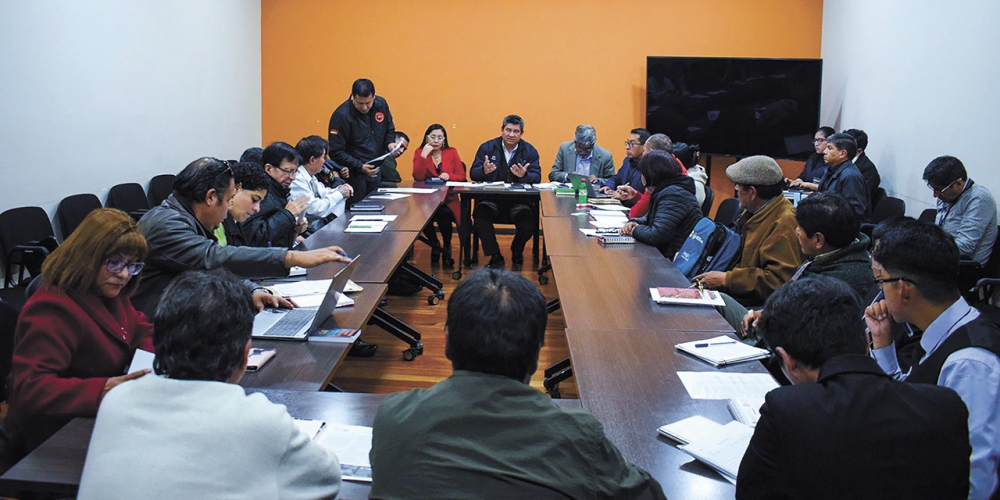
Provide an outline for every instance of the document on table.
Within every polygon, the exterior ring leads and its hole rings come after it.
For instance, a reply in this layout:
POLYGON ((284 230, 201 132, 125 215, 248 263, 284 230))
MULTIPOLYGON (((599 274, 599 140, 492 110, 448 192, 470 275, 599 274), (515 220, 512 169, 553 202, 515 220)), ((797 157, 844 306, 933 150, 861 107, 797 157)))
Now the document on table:
POLYGON ((382 193, 378 194, 374 194, 368 197, 370 199, 381 199, 394 200, 403 198, 411 196, 410 194, 396 193, 382 193))
POLYGON ((736 373, 714 372, 695 372, 677 371, 678 376, 693 399, 727 399, 746 396, 762 396, 779 385, 769 373, 736 373))
POLYGON ((383 221, 388 222, 395 221, 398 215, 353 215, 350 220, 350 222, 361 221, 383 221))
POLYGON ((474 187, 479 183, 468 181, 447 181, 445 186, 452 187, 474 187))
POLYGON ((565 185, 555 182, 549 182, 547 183, 540 183, 532 185, 534 189, 543 190, 547 190, 564 187, 565 185))
MULTIPOLYGON (((676 344, 676 349, 687 353, 711 364, 716 367, 739 363, 747 361, 763 359, 770 355, 769 351, 745 344, 727 336, 719 336, 713 338, 676 344)), ((697 289, 690 289, 697 293, 697 289)))
POLYGON ((716 470, 728 481, 735 485, 740 464, 754 432, 753 428, 737 421, 733 421, 717 429, 711 438, 697 441, 678 447, 683 451, 716 470))
POLYGON ((629 212, 631 208, 620 205, 606 204, 593 205, 593 208, 597 210, 601 210, 615 212, 629 212))
POLYGON ((381 233, 387 226, 389 222, 383 221, 353 221, 345 228, 344 232, 353 233, 381 233))
POLYGON ((351 480, 363 482, 371 482, 371 468, 369 457, 372 441, 372 427, 334 424, 327 424, 326 427, 316 439, 317 442, 335 453, 341 466, 341 472, 343 480, 351 480))
MULTIPOLYGON (((295 305, 301 308, 318 308, 322 303, 326 295, 326 290, 322 293, 306 295, 300 295, 293 298, 291 300, 295 305)), ((337 303, 335 307, 349 307, 355 305, 355 300, 344 293, 337 292, 337 303)))
POLYGON ((674 423, 662 426, 657 429, 660 434, 665 436, 682 444, 688 444, 693 442, 708 441, 724 426, 698 414, 684 419, 674 423))
POLYGON ((439 190, 436 188, 420 188, 405 187, 401 188, 378 188, 377 193, 395 193, 418 194, 429 194, 437 192, 439 190))

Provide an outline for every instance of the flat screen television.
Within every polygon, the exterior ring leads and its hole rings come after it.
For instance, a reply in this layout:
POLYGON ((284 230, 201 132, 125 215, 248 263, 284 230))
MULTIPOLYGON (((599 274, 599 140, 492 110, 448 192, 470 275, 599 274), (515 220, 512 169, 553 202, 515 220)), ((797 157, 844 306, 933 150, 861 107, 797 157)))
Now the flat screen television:
POLYGON ((647 58, 647 89, 646 128, 652 133, 666 133, 673 141, 700 145, 701 151, 708 154, 743 156, 762 154, 777 158, 803 159, 813 152, 812 137, 819 125, 822 73, 822 59, 771 59, 692 57, 651 57, 647 58))

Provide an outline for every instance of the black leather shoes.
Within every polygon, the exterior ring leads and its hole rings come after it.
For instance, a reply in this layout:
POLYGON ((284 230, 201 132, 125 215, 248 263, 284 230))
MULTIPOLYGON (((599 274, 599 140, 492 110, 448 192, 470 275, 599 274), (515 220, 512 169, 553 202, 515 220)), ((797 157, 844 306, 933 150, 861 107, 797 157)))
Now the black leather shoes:
POLYGON ((378 345, 374 344, 370 344, 358 339, 355 342, 349 351, 347 355, 354 357, 371 357, 376 353, 378 345))
POLYGON ((516 254, 512 255, 512 264, 518 265, 522 265, 524 263, 524 259, 523 254, 516 254))
POLYGON ((505 260, 501 254, 494 254, 487 265, 487 267, 495 269, 505 269, 505 260))

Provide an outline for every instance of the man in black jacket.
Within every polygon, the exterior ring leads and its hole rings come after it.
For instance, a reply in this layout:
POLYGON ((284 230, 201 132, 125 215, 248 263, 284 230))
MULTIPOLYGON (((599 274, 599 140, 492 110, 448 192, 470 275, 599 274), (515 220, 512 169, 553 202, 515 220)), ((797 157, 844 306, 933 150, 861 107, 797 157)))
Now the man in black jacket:
POLYGON ((243 224, 243 232, 246 238, 246 245, 261 247, 277 247, 292 248, 297 242, 297 236, 307 228, 304 214, 309 205, 308 196, 301 196, 293 200, 289 200, 289 187, 296 176, 299 166, 302 162, 300 156, 292 146, 283 142, 275 142, 268 146, 262 154, 263 171, 270 177, 266 195, 261 202, 259 211, 248 218, 243 224))
MULTIPOLYGON (((508 115, 503 121, 500 136, 484 143, 477 150, 469 175, 473 181, 533 184, 541 181, 541 172, 538 152, 531 144, 521 139, 525 122, 517 115, 508 115)), ((521 200, 504 197, 484 198, 477 201, 472 215, 475 230, 481 240, 484 253, 491 257, 489 267, 503 268, 505 263, 496 239, 494 222, 513 222, 516 230, 511 247, 512 263, 519 265, 523 263, 523 250, 526 243, 533 235, 538 216, 533 206, 521 200)))
POLYGON ((867 340, 860 320, 861 308, 853 289, 840 280, 821 276, 814 279, 788 282, 767 300, 759 327, 793 386, 777 388, 766 395, 755 431, 738 471, 736 498, 740 500, 757 499, 808 498, 812 499, 967 498, 970 448, 965 404, 953 390, 928 384, 905 384, 891 380, 867 354, 867 340))
POLYGON ((381 182, 379 165, 382 161, 376 159, 390 152, 394 158, 402 154, 403 148, 397 149, 393 119, 386 100, 375 94, 374 84, 369 79, 358 79, 353 83, 351 96, 334 111, 329 121, 329 135, 330 155, 335 162, 349 169, 348 183, 353 187, 354 194, 349 201, 350 206, 362 199, 377 188, 381 182))

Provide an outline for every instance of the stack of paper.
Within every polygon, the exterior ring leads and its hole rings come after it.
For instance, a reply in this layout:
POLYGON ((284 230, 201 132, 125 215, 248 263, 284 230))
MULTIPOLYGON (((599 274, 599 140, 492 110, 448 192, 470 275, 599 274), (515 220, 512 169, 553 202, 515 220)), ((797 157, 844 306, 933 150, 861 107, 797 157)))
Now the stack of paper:
POLYGON ((657 429, 659 433, 669 438, 682 444, 687 444, 698 441, 705 441, 713 437, 722 427, 722 425, 699 415, 696 415, 671 424, 665 425, 657 429))
POLYGON ((748 447, 754 431, 753 428, 737 421, 733 421, 712 431, 710 437, 697 440, 679 447, 683 451, 716 470, 728 481, 735 485, 740 464, 748 447))
POLYGON ((344 231, 350 233, 381 233, 387 226, 389 222, 387 221, 361 220, 357 221, 351 221, 344 231))
POLYGON ((770 354, 767 350, 747 345, 725 335, 713 338, 676 344, 675 348, 696 357, 717 367, 749 361, 767 358, 770 354))
POLYGON ((335 453, 340 463, 342 478, 348 480, 367 482, 372 482, 371 469, 369 457, 372 443, 372 427, 334 424, 328 424, 321 434, 316 438, 317 442, 335 453))
POLYGON ((649 289, 653 301, 659 304, 690 305, 725 306, 725 302, 719 292, 710 290, 701 290, 694 288, 657 287, 649 289))
POLYGON ((612 227, 619 228, 625 225, 628 221, 628 217, 624 214, 617 211, 594 210, 589 213, 590 223, 592 225, 599 228, 607 228, 612 227))

